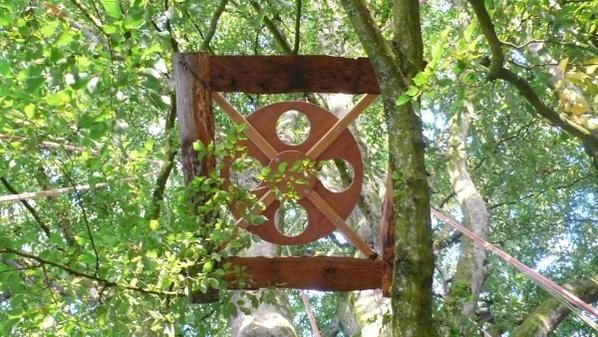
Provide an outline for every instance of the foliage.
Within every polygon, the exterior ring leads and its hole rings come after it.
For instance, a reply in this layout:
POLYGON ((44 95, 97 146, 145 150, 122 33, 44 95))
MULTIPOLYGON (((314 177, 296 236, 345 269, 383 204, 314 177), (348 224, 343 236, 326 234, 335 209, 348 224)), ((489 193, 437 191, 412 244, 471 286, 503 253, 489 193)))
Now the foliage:
MULTIPOLYGON (((227 296, 212 304, 190 304, 187 295, 222 287, 219 245, 227 241, 234 250, 247 246, 251 237, 235 237, 226 205, 233 200, 253 203, 245 190, 225 187, 217 173, 184 187, 176 153, 178 139, 174 125, 171 55, 176 51, 198 51, 211 33, 205 50, 215 54, 281 54, 290 52, 271 30, 276 26, 292 48, 295 29, 294 4, 285 0, 229 1, 218 18, 219 1, 37 1, 5 0, 0 3, 0 175, 3 179, 0 195, 78 186, 75 192, 17 202, 0 202, 0 336, 104 336, 108 335, 227 336, 229 319, 238 309, 227 296), (212 196, 198 211, 189 206, 188 195, 198 189, 212 196), (222 214, 211 223, 199 223, 193 212, 222 214), (157 204, 161 206, 157 218, 151 215, 157 204)), ((395 104, 420 101, 426 148, 426 162, 433 203, 461 215, 448 180, 446 165, 448 120, 467 103, 474 107, 473 126, 466 145, 470 172, 491 213, 489 240, 557 282, 596 275, 596 172, 580 140, 546 122, 508 81, 488 81, 488 59, 492 54, 471 8, 460 1, 420 1, 426 66, 395 104)), ((487 4, 506 57, 505 66, 528 82, 545 105, 596 133, 597 76, 596 1, 497 1, 487 4)), ((481 296, 475 328, 506 334, 546 297, 533 283, 494 257, 488 258, 488 273, 481 296)), ((340 7, 332 1, 303 1, 299 54, 336 54, 348 57, 365 56, 358 39, 340 7)), ((361 116, 356 124, 366 157, 366 180, 373 185, 372 194, 382 189, 388 154, 388 137, 394 134, 383 126, 383 111, 379 103, 361 116)), ((440 330, 468 319, 447 308, 444 300, 459 250, 458 243, 436 252, 435 319, 440 330)), ((217 142, 208 148, 199 146, 200 153, 211 151, 220 159, 233 151, 240 131, 216 108, 217 142)), ((315 244, 291 248, 281 254, 345 254, 353 251, 333 235, 315 244)), ((320 330, 335 320, 338 297, 333 293, 310 297, 320 330)), ((230 95, 226 97, 244 114, 271 102, 303 96, 230 95)), ((386 1, 370 1, 370 9, 385 38, 392 36, 392 6, 386 1)), ((293 291, 287 292, 300 336, 310 334, 300 297, 293 291)), ((593 333, 574 316, 561 324, 554 335, 589 336, 593 333)), ((446 228, 434 222, 436 242, 445 239, 446 228)))

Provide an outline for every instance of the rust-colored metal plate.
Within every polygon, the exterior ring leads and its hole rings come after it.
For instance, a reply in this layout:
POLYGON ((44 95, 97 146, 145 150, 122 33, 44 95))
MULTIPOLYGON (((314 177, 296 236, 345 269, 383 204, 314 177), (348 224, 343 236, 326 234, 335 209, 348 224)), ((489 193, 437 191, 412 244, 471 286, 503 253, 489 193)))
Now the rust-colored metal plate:
MULTIPOLYGON (((316 192, 342 217, 346 219, 356 205, 363 184, 363 165, 360 151, 356 142, 349 130, 344 130, 341 135, 316 158, 311 158, 317 162, 332 159, 343 159, 353 167, 354 179, 350 186, 342 192, 334 192, 329 190, 318 180, 310 176, 306 184, 294 185, 285 185, 296 190, 299 197, 298 204, 304 207, 308 215, 308 222, 303 232, 296 236, 291 237, 283 234, 276 228, 274 221, 275 214, 280 205, 279 201, 275 201, 266 208, 262 213, 269 220, 259 225, 251 225, 247 227, 249 231, 272 243, 286 245, 304 244, 314 241, 331 233, 336 227, 305 197, 312 191, 316 192)), ((290 161, 299 160, 331 128, 338 119, 334 115, 318 106, 303 102, 281 102, 269 105, 257 110, 247 117, 247 121, 268 141, 277 152, 277 157, 270 159, 252 141, 244 140, 239 144, 247 147, 247 155, 255 158, 263 165, 274 169, 278 167, 277 158, 280 162, 287 161, 289 166, 294 165, 290 161), (280 116, 284 113, 292 110, 299 111, 306 116, 310 124, 310 131, 305 141, 297 145, 289 145, 280 140, 276 131, 276 124, 280 116)), ((264 182, 252 191, 258 199, 270 189, 282 187, 278 184, 264 182)), ((222 175, 225 180, 230 180, 230 159, 225 165, 222 175)), ((288 178, 293 176, 296 172, 285 172, 288 178)), ((239 217, 239 210, 232 209, 234 214, 239 217)))

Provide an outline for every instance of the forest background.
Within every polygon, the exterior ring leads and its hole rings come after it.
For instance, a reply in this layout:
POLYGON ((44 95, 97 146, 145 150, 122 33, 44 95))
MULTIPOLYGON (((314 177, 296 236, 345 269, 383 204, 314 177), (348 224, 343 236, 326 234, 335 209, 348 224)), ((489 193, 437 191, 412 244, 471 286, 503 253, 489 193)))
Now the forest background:
MULTIPOLYGON (((596 206, 598 154, 598 33, 598 2, 579 0, 549 1, 411 0, 381 1, 224 0, 216 1, 1 1, 0 9, 0 336, 311 336, 464 336, 591 336, 595 332, 581 317, 502 261, 478 248, 445 224, 430 218, 430 205, 453 215, 478 234, 591 303, 598 301, 596 206), (233 238, 233 222, 224 205, 235 197, 215 176, 185 186, 180 164, 172 65, 173 53, 201 51, 216 55, 324 55, 371 58, 383 95, 351 127, 366 163, 363 193, 348 222, 374 247, 379 248, 378 236, 387 167, 393 170, 396 248, 395 286, 389 301, 372 291, 341 294, 274 290, 259 292, 226 292, 214 303, 196 304, 190 298, 222 286, 217 245, 233 238), (207 202, 198 210, 190 206, 189 194, 202 192, 207 202), (197 213, 220 215, 199 223, 197 213)), ((246 235, 230 241, 230 252, 305 255, 353 255, 357 252, 339 236, 332 235, 313 245, 288 248, 267 246, 246 235)), ((279 100, 308 100, 342 116, 356 99, 345 95, 226 95, 243 114, 279 100)), ((219 162, 240 134, 223 113, 215 108, 217 143, 211 150, 219 162)), ((339 162, 326 164, 319 175, 331 189, 344 187, 351 179, 351 171, 339 162)), ((307 131, 298 114, 283 119, 281 138, 293 141, 307 131)), ((239 187, 250 187, 256 168, 240 165, 237 180, 239 187)), ((300 208, 290 208, 283 223, 304 223, 300 208)))

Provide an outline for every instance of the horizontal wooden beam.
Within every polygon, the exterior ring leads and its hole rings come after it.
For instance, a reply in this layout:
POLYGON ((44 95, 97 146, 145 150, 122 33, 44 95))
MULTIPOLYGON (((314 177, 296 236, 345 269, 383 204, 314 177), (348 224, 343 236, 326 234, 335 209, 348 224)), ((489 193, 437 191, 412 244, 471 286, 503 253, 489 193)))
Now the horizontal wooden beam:
POLYGON ((261 94, 304 92, 361 94, 363 93, 380 94, 379 86, 372 66, 368 58, 353 59, 338 57, 311 55, 313 56, 209 56, 209 86, 212 91, 256 93, 261 94))
POLYGON ((230 274, 225 278, 229 284, 227 289, 255 289, 273 287, 303 289, 326 291, 349 291, 382 288, 382 274, 383 266, 381 260, 370 260, 345 257, 335 257, 317 256, 315 257, 233 257, 225 259, 223 263, 230 263, 234 269, 237 265, 243 271, 239 274, 230 274))

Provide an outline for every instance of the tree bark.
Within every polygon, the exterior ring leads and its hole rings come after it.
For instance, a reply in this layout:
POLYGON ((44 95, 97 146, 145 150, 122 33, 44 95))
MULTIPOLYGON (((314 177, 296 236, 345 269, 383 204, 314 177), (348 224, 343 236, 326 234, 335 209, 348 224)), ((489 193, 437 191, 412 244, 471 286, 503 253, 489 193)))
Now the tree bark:
MULTIPOLYGON (((341 331, 348 336, 374 336, 385 337, 391 335, 391 329, 383 324, 383 315, 390 310, 390 301, 382 296, 380 290, 366 290, 349 294, 340 298, 337 308, 337 333, 341 331)), ((377 252, 381 252, 379 238, 379 227, 381 212, 382 195, 379 196, 380 186, 384 181, 364 181, 357 207, 350 216, 350 223, 358 224, 357 233, 367 243, 378 248, 377 252)), ((323 95, 328 110, 340 118, 353 106, 349 95, 323 95)), ((356 139, 362 153, 363 158, 367 163, 367 147, 360 138, 357 128, 352 125, 348 127, 356 139)), ((345 167, 338 167, 341 174, 348 175, 345 167)), ((346 184, 351 182, 343 179, 346 184)))
POLYGON ((399 105, 395 101, 409 85, 413 76, 423 68, 421 36, 419 28, 419 4, 417 0, 407 0, 395 1, 393 8, 396 32, 394 42, 394 46, 406 46, 393 49, 377 28, 363 0, 342 0, 342 4, 371 61, 377 76, 383 98, 386 121, 389 134, 389 157, 390 167, 393 174, 393 200, 395 236, 395 252, 393 286, 391 292, 393 335, 403 337, 432 336, 432 289, 433 257, 429 207, 429 191, 424 160, 424 147, 421 122, 416 113, 416 102, 399 105))
MULTIPOLYGON (((450 123, 451 134, 449 140, 449 147, 447 155, 449 177, 464 217, 464 224, 480 237, 486 238, 488 230, 489 215, 486 204, 476 188, 467 168, 466 144, 473 107, 470 102, 465 102, 461 113, 456 113, 450 123)), ((460 307, 462 314, 471 318, 475 315, 479 296, 484 279, 484 266, 486 254, 484 249, 476 246, 469 240, 461 240, 461 250, 455 273, 446 301, 447 306, 460 307)))
MULTIPOLYGON (((549 336, 570 313, 569 308, 559 300, 551 296, 545 300, 531 313, 527 317, 509 336, 516 337, 544 337, 549 336)), ((592 277, 584 280, 578 280, 569 282, 563 285, 568 290, 572 292, 586 302, 591 303, 598 300, 598 274, 592 277)))
MULTIPOLYGON (((274 291, 277 303, 261 303, 255 308, 249 304, 243 305, 250 312, 246 314, 239 310, 239 314, 231 319, 232 337, 298 337, 291 319, 286 295, 283 290, 265 290, 266 291, 274 291)), ((246 251, 245 256, 276 256, 276 246, 262 240, 261 242, 254 244, 246 251)), ((242 299, 241 292, 236 292, 233 296, 233 300, 237 302, 242 299)), ((260 290, 252 293, 258 297, 264 290, 260 290)))

